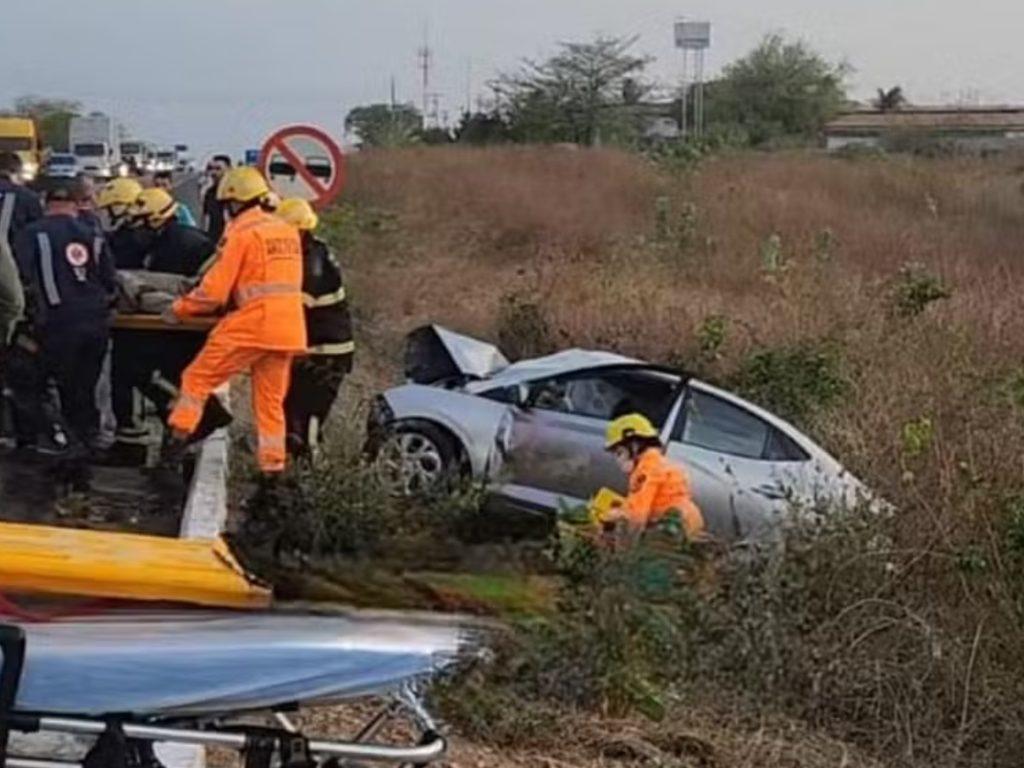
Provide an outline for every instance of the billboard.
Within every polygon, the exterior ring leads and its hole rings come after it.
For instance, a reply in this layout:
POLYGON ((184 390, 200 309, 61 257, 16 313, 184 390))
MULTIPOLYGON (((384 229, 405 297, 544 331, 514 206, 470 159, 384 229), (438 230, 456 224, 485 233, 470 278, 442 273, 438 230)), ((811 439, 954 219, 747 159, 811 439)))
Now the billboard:
POLYGON ((710 47, 711 37, 711 22, 678 21, 675 25, 675 39, 676 47, 686 50, 703 50, 710 47))

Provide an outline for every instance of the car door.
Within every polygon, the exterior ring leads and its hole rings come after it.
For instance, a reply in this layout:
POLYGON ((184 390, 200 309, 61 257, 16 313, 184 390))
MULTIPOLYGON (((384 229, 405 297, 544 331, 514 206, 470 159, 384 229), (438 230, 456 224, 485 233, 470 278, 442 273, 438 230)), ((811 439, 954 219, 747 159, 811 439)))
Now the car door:
POLYGON ((603 449, 604 434, 608 421, 605 413, 593 408, 581 408, 579 402, 572 401, 572 394, 591 384, 600 389, 600 383, 594 380, 562 378, 536 382, 530 386, 526 406, 513 409, 506 439, 505 486, 503 493, 546 509, 558 509, 561 504, 574 505, 583 503, 594 493, 596 478, 607 474, 602 468, 609 460, 603 449))
POLYGON ((659 425, 663 423, 678 386, 678 379, 642 369, 624 371, 617 369, 591 373, 573 374, 530 383, 526 407, 514 408, 506 437, 505 495, 531 502, 535 506, 556 510, 563 504, 571 506, 584 503, 604 486, 622 493, 626 491, 627 479, 605 448, 605 436, 610 421, 626 409, 644 411, 659 425))
POLYGON ((756 535, 772 525, 793 506, 793 499, 803 493, 808 455, 785 434, 731 397, 698 382, 692 382, 671 434, 667 453, 686 468, 691 478, 695 500, 703 512, 709 532, 726 539, 745 538, 756 535))

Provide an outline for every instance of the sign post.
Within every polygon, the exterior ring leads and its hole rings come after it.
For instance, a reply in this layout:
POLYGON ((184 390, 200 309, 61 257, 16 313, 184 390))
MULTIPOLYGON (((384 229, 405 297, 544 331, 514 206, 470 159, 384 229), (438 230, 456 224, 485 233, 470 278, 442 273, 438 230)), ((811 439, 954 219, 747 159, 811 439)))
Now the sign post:
POLYGON ((683 80, 681 96, 681 132, 684 140, 688 135, 687 105, 690 89, 687 72, 688 66, 688 59, 692 56, 694 63, 696 87, 693 108, 694 135, 699 139, 704 135, 704 78, 705 54, 711 44, 711 23, 680 20, 675 23, 675 46, 683 52, 683 80))
POLYGON ((265 176, 273 190, 282 198, 298 197, 306 200, 317 208, 325 207, 335 200, 343 189, 346 180, 344 156, 339 145, 324 132, 312 126, 296 125, 277 130, 264 144, 261 151, 258 166, 265 176))

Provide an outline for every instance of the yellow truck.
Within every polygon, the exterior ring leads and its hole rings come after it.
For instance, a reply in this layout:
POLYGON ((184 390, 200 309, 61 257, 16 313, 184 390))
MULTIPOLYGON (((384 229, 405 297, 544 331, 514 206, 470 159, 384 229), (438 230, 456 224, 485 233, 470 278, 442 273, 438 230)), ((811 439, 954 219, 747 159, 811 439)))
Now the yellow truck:
POLYGON ((39 137, 35 123, 32 119, 21 117, 0 117, 0 151, 15 152, 21 158, 23 169, 22 174, 24 182, 33 181, 41 170, 42 159, 42 152, 39 137))

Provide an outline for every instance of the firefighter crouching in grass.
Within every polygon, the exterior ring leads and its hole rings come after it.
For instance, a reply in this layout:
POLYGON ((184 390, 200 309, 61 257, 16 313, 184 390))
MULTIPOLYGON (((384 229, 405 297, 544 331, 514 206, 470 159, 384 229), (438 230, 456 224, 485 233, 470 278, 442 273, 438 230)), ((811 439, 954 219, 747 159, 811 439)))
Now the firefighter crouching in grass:
POLYGON ((571 580, 590 585, 627 585, 646 601, 673 601, 682 589, 709 598, 717 589, 711 539, 706 536, 703 516, 692 498, 688 476, 683 469, 667 459, 657 431, 647 418, 637 413, 614 420, 607 430, 606 447, 629 478, 627 496, 622 496, 608 488, 600 489, 587 507, 564 510, 558 524, 559 535, 555 542, 556 557, 565 575, 571 580))
POLYGON ((625 522, 636 533, 657 529, 664 531, 677 531, 691 542, 703 537, 705 525, 701 512, 693 500, 689 479, 684 469, 670 461, 666 456, 657 431, 647 418, 639 414, 631 414, 615 420, 608 428, 606 439, 606 449, 613 454, 620 467, 629 477, 629 493, 621 502, 615 503, 604 518, 605 523, 625 522))

